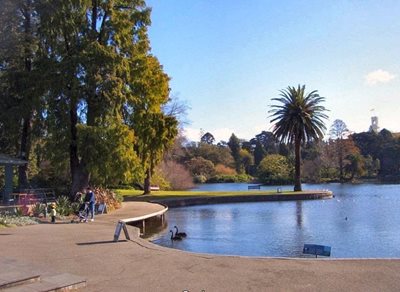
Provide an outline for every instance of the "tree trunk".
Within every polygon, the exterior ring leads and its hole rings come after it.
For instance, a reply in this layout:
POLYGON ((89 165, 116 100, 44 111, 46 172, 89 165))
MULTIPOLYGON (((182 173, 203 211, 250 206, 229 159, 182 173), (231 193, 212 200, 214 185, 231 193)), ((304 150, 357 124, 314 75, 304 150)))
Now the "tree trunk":
POLYGON ((151 183, 151 170, 149 167, 146 171, 146 176, 144 180, 144 195, 151 194, 151 187, 150 189, 151 183))
POLYGON ((340 138, 337 142, 338 149, 339 167, 339 178, 340 182, 342 182, 344 181, 343 168, 343 145, 342 138, 340 138))
POLYGON ((76 102, 71 98, 70 119, 70 132, 71 136, 70 145, 70 168, 72 184, 71 187, 70 198, 75 198, 76 192, 81 191, 88 186, 90 177, 89 173, 86 171, 85 164, 79 159, 78 150, 77 124, 78 123, 77 106, 76 102))
MULTIPOLYGON (((20 150, 19 157, 24 160, 29 161, 30 144, 31 122, 31 114, 29 113, 27 117, 23 119, 23 124, 22 128, 21 137, 20 150)), ((20 165, 18 168, 18 179, 19 189, 23 189, 28 188, 29 185, 28 180, 28 164, 23 164, 25 165, 20 165)))
POLYGON ((301 144, 301 139, 297 137, 295 139, 295 180, 294 191, 300 191, 302 190, 301 183, 301 150, 300 152, 301 144))
POLYGON ((83 192, 85 188, 89 187, 90 175, 85 168, 81 163, 76 169, 73 174, 72 179, 72 183, 70 197, 72 199, 74 199, 77 192, 83 192))
MULTIPOLYGON (((32 62, 33 54, 31 44, 33 38, 32 33, 32 23, 31 19, 32 9, 32 2, 33 1, 29 0, 24 3, 22 10, 21 10, 24 17, 24 70, 28 75, 32 70, 32 62)), ((25 88, 24 97, 25 101, 29 107, 27 112, 23 114, 23 120, 20 144, 20 150, 19 157, 24 160, 29 161, 30 147, 30 140, 32 124, 32 101, 27 95, 27 91, 25 88)), ((18 167, 18 182, 20 190, 29 186, 28 179, 28 164, 25 164, 18 167)))

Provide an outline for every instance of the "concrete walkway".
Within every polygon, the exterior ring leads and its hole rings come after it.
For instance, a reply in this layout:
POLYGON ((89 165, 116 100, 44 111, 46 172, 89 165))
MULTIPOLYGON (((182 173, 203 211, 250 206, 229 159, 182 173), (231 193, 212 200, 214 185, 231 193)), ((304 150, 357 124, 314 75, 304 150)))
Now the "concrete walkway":
POLYGON ((94 222, 83 224, 43 224, 32 226, 0 229, 0 257, 25 262, 27 266, 31 265, 42 272, 49 271, 60 273, 69 273, 81 276, 87 279, 87 287, 84 291, 185 291, 301 291, 399 291, 400 283, 400 260, 332 260, 252 258, 232 256, 220 256, 189 253, 157 246, 137 237, 130 241, 112 242, 116 222, 125 216, 134 217, 157 211, 163 206, 139 202, 124 203, 124 208, 109 215, 98 216, 94 222))

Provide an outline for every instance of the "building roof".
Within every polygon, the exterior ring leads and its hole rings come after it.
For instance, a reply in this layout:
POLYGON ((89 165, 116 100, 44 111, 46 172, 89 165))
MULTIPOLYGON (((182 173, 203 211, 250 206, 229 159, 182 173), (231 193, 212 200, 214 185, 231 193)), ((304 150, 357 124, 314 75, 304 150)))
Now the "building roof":
POLYGON ((20 165, 27 164, 28 162, 28 161, 17 158, 15 158, 5 154, 1 154, 0 152, 0 165, 20 165))

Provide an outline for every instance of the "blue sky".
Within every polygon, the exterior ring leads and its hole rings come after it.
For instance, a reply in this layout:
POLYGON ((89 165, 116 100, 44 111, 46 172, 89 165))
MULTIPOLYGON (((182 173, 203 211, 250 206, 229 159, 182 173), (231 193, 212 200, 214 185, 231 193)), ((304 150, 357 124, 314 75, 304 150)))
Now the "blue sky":
POLYGON ((378 1, 358 0, 313 1, 225 0, 152 0, 146 2, 152 9, 152 24, 149 33, 153 53, 157 56, 171 78, 172 94, 189 104, 188 119, 191 123, 185 126, 188 139, 198 141, 200 129, 213 134, 217 140, 228 140, 232 133, 242 139, 250 139, 263 130, 272 130, 268 115, 270 99, 279 95, 279 90, 305 83, 307 90, 318 90, 320 95, 326 97, 325 106, 330 110, 327 125, 328 130, 335 119, 342 119, 350 130, 358 132, 368 130, 371 115, 379 116, 379 126, 395 132, 400 131, 400 0, 382 0, 378 1))

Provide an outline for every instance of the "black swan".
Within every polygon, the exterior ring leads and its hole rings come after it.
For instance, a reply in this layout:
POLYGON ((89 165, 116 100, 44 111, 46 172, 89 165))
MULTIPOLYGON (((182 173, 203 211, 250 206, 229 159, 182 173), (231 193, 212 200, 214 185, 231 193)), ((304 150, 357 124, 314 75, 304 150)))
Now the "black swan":
POLYGON ((182 240, 182 238, 180 236, 174 235, 172 230, 170 230, 171 236, 171 240, 175 241, 176 240, 182 240))
POLYGON ((181 237, 185 237, 188 235, 184 232, 178 232, 178 227, 176 226, 173 227, 177 230, 176 231, 175 235, 181 237))

